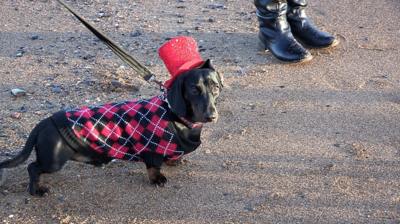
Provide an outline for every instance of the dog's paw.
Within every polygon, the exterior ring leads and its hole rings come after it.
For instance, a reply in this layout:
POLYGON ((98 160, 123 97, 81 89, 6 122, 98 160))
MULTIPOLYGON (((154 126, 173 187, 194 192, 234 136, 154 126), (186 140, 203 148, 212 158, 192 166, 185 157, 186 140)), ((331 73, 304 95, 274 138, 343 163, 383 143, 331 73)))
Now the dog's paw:
POLYGON ((154 168, 150 168, 146 171, 148 171, 148 176, 151 184, 153 184, 160 187, 163 187, 167 181, 167 179, 160 171, 160 169, 154 168))
POLYGON ((160 187, 165 187, 163 186, 167 183, 167 179, 163 174, 159 173, 156 177, 151 180, 150 179, 151 184, 153 184, 160 187))
POLYGON ((29 193, 34 196, 42 197, 49 193, 49 188, 45 187, 40 187, 36 189, 29 189, 29 193))

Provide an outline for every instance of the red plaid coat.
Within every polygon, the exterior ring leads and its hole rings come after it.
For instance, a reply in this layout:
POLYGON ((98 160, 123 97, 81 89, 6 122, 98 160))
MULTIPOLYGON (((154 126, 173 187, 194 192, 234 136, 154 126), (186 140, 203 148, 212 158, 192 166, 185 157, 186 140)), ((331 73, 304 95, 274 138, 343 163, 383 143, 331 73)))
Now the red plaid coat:
POLYGON ((167 159, 176 159, 185 154, 185 150, 180 146, 177 138, 170 126, 171 117, 167 102, 164 100, 164 96, 157 96, 147 100, 143 99, 90 107, 85 107, 69 110, 65 112, 69 127, 73 132, 75 137, 87 145, 96 153, 105 155, 113 158, 134 161, 141 160, 141 153, 149 151, 162 155, 167 159))

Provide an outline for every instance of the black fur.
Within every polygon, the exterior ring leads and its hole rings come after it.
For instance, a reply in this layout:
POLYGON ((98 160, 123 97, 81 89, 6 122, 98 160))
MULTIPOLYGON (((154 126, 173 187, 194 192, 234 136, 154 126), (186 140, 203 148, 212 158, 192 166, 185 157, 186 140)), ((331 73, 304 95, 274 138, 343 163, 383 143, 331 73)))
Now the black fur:
MULTIPOLYGON (((49 189, 39 185, 40 181, 40 175, 44 173, 52 173, 61 169, 68 160, 78 161, 96 166, 101 166, 110 162, 112 158, 102 156, 83 150, 78 150, 70 146, 64 139, 51 118, 46 118, 39 123, 31 132, 24 148, 17 156, 13 158, 0 163, 0 177, 3 172, 2 169, 15 167, 27 160, 34 148, 37 156, 35 161, 28 165, 28 170, 30 179, 29 188, 30 195, 43 196, 49 189)), ((204 65, 197 69, 194 69, 179 76, 168 93, 168 98, 172 111, 177 115, 177 121, 173 125, 177 136, 181 139, 183 144, 189 144, 192 142, 200 142, 200 130, 188 128, 179 122, 179 117, 183 117, 193 122, 203 122, 216 121, 219 116, 215 107, 215 101, 222 86, 222 79, 214 69, 208 60, 204 65)), ((159 171, 164 160, 160 155, 153 153, 143 154, 143 159, 147 167, 150 183, 162 186, 167 182, 167 178, 159 171)))

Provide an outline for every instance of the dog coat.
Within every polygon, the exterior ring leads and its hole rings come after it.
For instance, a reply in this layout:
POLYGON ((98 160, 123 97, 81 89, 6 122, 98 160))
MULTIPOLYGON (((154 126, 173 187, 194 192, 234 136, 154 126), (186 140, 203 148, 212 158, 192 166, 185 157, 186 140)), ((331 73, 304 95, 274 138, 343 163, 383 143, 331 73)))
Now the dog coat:
POLYGON ((141 99, 137 100, 106 104, 98 106, 77 108, 65 111, 61 114, 56 115, 55 118, 58 127, 64 127, 61 131, 71 143, 78 140, 96 153, 109 157, 126 160, 135 161, 141 160, 141 153, 146 152, 154 152, 161 155, 166 159, 177 159, 183 155, 192 151, 200 145, 200 141, 192 147, 184 147, 171 126, 172 115, 164 96, 160 95, 149 99, 141 99), (71 141, 71 133, 65 135, 65 129, 72 131, 73 135, 71 141), (63 125, 59 124, 60 117, 64 118, 63 125))

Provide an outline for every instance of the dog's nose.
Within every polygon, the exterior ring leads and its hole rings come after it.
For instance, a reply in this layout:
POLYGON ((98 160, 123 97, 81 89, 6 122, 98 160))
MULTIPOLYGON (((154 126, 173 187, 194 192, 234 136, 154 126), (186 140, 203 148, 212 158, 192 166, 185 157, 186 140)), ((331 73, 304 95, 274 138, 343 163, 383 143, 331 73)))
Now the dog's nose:
POLYGON ((217 120, 218 116, 216 114, 213 114, 206 116, 206 121, 208 122, 212 122, 217 120))

